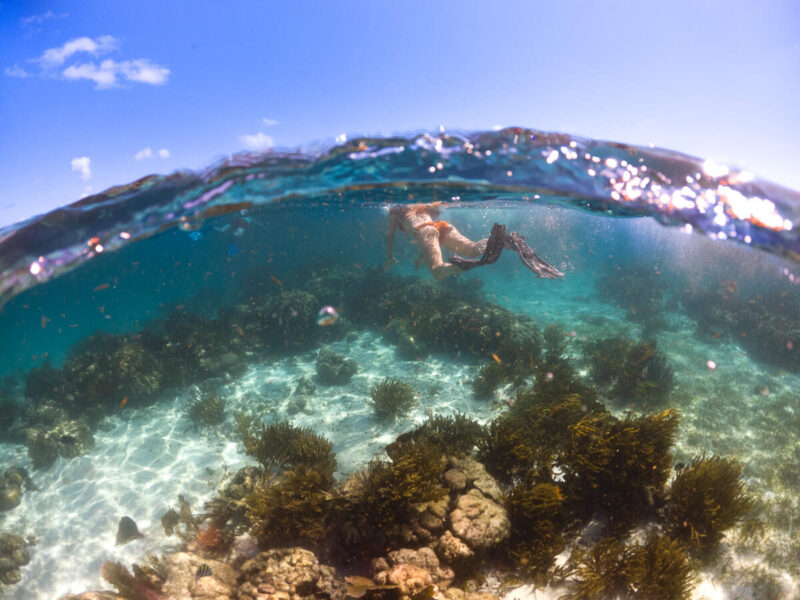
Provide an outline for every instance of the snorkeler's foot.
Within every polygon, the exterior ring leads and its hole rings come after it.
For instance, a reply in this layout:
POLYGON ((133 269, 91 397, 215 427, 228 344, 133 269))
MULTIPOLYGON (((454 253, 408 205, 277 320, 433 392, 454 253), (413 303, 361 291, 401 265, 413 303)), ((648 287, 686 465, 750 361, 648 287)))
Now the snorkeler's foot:
POLYGON ((473 268, 496 262, 503 250, 506 242, 506 226, 495 223, 489 236, 483 256, 479 259, 466 259, 459 256, 454 256, 449 259, 450 263, 455 265, 463 271, 469 270, 473 268))
POLYGON ((533 250, 517 232, 512 232, 505 238, 509 244, 518 254, 523 264, 541 278, 551 278, 564 277, 563 273, 539 257, 533 250))

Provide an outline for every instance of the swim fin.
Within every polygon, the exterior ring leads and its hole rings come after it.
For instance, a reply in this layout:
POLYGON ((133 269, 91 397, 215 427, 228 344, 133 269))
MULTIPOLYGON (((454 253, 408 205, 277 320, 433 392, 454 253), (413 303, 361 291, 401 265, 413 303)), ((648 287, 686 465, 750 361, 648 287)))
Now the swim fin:
POLYGON ((507 237, 508 244, 518 253, 523 264, 532 271, 540 278, 551 278, 564 277, 563 273, 539 257, 534 251, 517 232, 511 232, 507 237))
POLYGON ((504 248, 506 239, 506 226, 495 223, 489 236, 484 254, 480 259, 466 259, 458 256, 454 256, 449 259, 450 264, 454 264, 464 271, 477 267, 496 262, 500 256, 504 248))

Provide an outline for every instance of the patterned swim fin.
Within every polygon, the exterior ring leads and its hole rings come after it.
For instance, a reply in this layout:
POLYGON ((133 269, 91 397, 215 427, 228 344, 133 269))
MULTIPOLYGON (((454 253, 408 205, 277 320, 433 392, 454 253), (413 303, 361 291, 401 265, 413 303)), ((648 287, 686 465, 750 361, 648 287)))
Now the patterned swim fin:
POLYGON ((506 229, 505 225, 495 223, 488 239, 486 249, 483 255, 480 259, 466 259, 458 256, 454 256, 449 259, 450 263, 454 264, 464 271, 477 267, 496 262, 504 249, 506 237, 506 229))
POLYGON ((517 232, 511 232, 507 237, 508 244, 518 253, 523 264, 532 271, 540 278, 551 278, 564 277, 563 273, 539 257, 534 251, 517 232))

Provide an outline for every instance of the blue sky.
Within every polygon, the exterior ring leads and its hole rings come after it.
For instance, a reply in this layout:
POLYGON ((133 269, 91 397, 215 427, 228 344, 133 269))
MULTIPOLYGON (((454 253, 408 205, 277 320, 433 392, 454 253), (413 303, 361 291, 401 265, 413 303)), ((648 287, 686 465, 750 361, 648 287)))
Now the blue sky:
POLYGON ((641 144, 651 143, 748 169, 791 187, 800 188, 800 5, 794 0, 564 0, 560 1, 418 0, 273 1, 139 0, 53 2, 0 0, 0 225, 20 220, 150 173, 201 168, 230 153, 257 147, 291 148, 335 139, 339 134, 386 134, 444 127, 466 130, 518 125, 641 144))

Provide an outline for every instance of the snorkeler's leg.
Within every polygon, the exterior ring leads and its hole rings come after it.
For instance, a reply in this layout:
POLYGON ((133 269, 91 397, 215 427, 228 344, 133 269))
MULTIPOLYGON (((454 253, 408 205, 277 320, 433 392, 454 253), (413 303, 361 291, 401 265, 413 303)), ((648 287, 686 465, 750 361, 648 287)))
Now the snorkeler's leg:
POLYGON ((563 273, 539 257, 533 250, 517 232, 510 232, 507 237, 507 241, 512 249, 516 251, 524 265, 536 274, 541 278, 551 278, 564 277, 563 273))
POLYGON ((486 247, 483 256, 479 259, 466 259, 456 256, 450 258, 450 262, 456 265, 463 270, 468 270, 476 267, 494 263, 499 258, 506 243, 506 229, 505 225, 495 223, 488 239, 486 242, 486 247))
POLYGON ((458 255, 473 258, 481 256, 485 251, 488 239, 484 239, 476 241, 471 240, 459 232, 453 225, 440 236, 441 245, 458 255))

